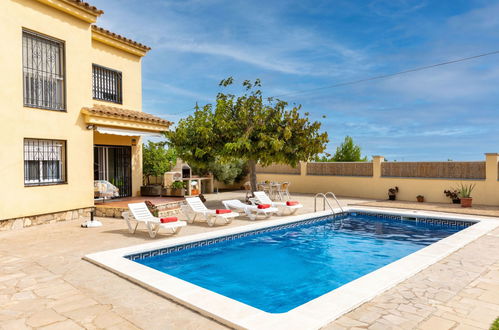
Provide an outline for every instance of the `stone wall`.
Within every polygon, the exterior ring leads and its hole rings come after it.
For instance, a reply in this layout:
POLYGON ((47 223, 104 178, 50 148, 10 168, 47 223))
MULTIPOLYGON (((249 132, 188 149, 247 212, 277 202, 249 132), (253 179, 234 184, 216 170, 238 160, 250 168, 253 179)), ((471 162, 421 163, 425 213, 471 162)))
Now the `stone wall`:
MULTIPOLYGON (((101 205, 97 205, 95 209, 95 217, 123 218, 121 213, 129 211, 127 207, 110 207, 101 205)), ((156 205, 158 209, 159 213, 159 217, 164 217, 174 215, 180 213, 180 207, 185 204, 185 201, 179 201, 177 202, 169 202, 164 204, 156 205)))
POLYGON ((47 214, 38 215, 34 216, 24 217, 2 220, 0 222, 0 231, 18 230, 27 227, 38 225, 58 222, 62 221, 77 220, 87 220, 93 208, 83 208, 81 209, 71 210, 47 214))

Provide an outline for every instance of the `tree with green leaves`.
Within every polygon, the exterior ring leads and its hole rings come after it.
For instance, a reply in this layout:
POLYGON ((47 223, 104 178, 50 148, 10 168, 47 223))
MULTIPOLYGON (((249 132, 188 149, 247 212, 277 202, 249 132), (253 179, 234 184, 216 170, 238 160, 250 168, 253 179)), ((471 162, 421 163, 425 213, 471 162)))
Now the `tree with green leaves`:
POLYGON ((332 156, 332 161, 339 162, 350 162, 367 161, 367 157, 361 157, 361 148, 357 144, 356 146, 351 136, 346 136, 342 144, 337 148, 335 153, 333 157, 332 156))
POLYGON ((212 173, 215 179, 226 184, 232 184, 235 182, 239 182, 247 176, 248 172, 248 167, 246 161, 239 159, 224 163, 217 161, 208 164, 208 165, 201 168, 196 167, 192 167, 192 171, 197 174, 201 175, 205 175, 209 173, 212 173))
POLYGON ((169 149, 165 148, 167 142, 156 142, 148 141, 147 145, 143 144, 143 174, 146 179, 148 185, 150 184, 150 180, 151 176, 162 176, 166 172, 170 171, 170 170, 175 163, 177 158, 175 150, 171 148, 169 149))
MULTIPOLYGON (((196 106, 194 114, 180 120, 175 130, 166 133, 171 145, 175 148, 182 159, 198 167, 203 167, 214 161, 225 163, 235 160, 242 160, 248 163, 251 184, 253 191, 256 186, 256 165, 268 166, 273 163, 280 163, 297 166, 299 161, 305 161, 324 151, 328 140, 327 133, 320 131, 321 123, 309 121, 308 113, 300 114, 301 106, 295 106, 288 110, 288 103, 282 100, 271 98, 263 98, 261 88, 261 83, 258 79, 253 83, 247 80, 243 82, 244 93, 239 96, 229 93, 218 92, 215 105, 209 104, 202 107, 196 106)), ((233 77, 221 81, 219 86, 227 88, 233 84, 233 77)))

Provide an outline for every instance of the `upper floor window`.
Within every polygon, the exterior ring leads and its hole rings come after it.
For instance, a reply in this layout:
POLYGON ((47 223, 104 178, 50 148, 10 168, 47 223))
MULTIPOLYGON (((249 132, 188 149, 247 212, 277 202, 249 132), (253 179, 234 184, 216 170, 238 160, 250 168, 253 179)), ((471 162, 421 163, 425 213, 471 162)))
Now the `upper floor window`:
POLYGON ((64 183, 66 182, 66 141, 58 140, 32 139, 24 139, 24 181, 25 185, 40 185, 64 183))
POLYGON ((107 68, 94 64, 93 65, 93 98, 99 100, 107 101, 122 104, 122 73, 118 71, 107 68))
POLYGON ((47 37, 41 35, 37 33, 28 31, 23 31, 23 67, 24 105, 30 107, 34 107, 53 110, 65 110, 65 94, 64 67, 64 43, 60 41, 47 37))

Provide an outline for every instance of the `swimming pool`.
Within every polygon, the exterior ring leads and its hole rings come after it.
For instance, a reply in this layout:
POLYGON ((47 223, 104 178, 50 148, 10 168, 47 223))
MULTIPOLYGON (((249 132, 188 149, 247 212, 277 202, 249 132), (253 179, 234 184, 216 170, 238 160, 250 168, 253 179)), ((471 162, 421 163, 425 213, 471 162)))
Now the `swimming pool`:
POLYGON ((410 220, 398 220, 366 214, 350 213, 339 217, 320 218, 302 225, 276 229, 269 232, 259 233, 234 240, 226 240, 208 245, 198 246, 151 257, 135 259, 139 263, 260 309, 270 313, 281 313, 286 312, 358 278, 465 228, 469 223, 464 222, 451 225, 410 220))
POLYGON ((345 214, 331 221, 331 212, 326 211, 255 222, 248 225, 229 227, 193 235, 176 237, 128 247, 89 254, 84 259, 155 292, 234 328, 255 329, 318 329, 365 302, 373 298, 487 233, 499 227, 499 221, 494 218, 410 210, 390 210, 355 207, 345 207, 345 214), (293 295, 289 300, 283 292, 293 295), (242 290, 246 285, 252 290, 242 290))

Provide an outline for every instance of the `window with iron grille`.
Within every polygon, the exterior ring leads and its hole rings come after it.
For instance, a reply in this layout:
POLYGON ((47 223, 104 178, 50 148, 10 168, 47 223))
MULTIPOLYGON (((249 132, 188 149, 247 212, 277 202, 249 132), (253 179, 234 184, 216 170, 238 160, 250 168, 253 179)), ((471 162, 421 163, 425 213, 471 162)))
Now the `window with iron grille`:
POLYGON ((94 64, 93 65, 93 98, 99 100, 107 101, 122 104, 122 73, 118 71, 107 68, 94 64))
POLYGON ((66 182, 66 141, 58 140, 32 139, 24 139, 24 182, 26 186, 35 185, 59 184, 66 182))
POLYGON ((37 33, 24 30, 22 39, 23 45, 23 69, 24 103, 25 106, 61 111, 65 110, 65 90, 64 67, 64 43, 60 41, 43 36, 37 33))

